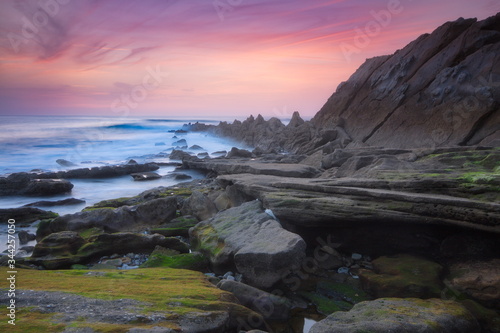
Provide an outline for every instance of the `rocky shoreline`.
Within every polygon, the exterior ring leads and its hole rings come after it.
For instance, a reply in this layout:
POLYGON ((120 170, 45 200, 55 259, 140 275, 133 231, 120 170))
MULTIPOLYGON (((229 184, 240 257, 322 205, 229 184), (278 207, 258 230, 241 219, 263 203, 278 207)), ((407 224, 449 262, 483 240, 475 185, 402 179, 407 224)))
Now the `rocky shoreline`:
MULTIPOLYGON (((19 325, 57 332, 302 332, 305 317, 318 321, 309 332, 500 332, 500 155, 498 129, 500 91, 495 85, 477 91, 483 97, 473 118, 459 124, 433 119, 444 115, 447 106, 471 96, 469 90, 449 85, 451 79, 462 80, 462 88, 495 70, 500 45, 499 15, 484 21, 463 20, 447 23, 430 35, 425 35, 393 55, 369 60, 330 99, 312 121, 303 121, 296 112, 287 126, 274 118, 265 121, 262 116, 215 127, 197 123, 186 125, 181 131, 204 131, 236 139, 256 148, 252 151, 235 148, 212 158, 178 149, 170 152, 170 159, 179 161, 178 173, 191 168, 205 173, 207 178, 168 187, 155 187, 134 197, 110 198, 75 213, 62 216, 31 207, 2 210, 1 215, 38 228, 35 236, 38 244, 15 259, 19 270, 19 325), (483 61, 473 67, 480 49, 483 61), (422 125, 416 120, 432 113, 422 125), (440 89, 448 88, 448 93, 434 94, 440 89), (444 35, 446 43, 436 44, 444 35), (462 44, 461 53, 454 46, 462 44)), ((22 173, 0 179, 1 193, 31 194, 41 183, 52 191, 72 190, 68 178, 109 176, 127 174, 148 178, 158 165, 129 165, 55 173, 22 173)), ((2 255, 1 262, 5 266, 8 258, 2 255)))

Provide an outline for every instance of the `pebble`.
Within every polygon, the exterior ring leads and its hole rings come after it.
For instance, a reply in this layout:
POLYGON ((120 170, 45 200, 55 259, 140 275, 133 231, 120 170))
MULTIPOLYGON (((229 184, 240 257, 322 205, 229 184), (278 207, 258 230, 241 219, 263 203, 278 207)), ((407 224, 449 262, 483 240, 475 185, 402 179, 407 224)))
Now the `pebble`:
POLYGON ((351 257, 354 260, 360 260, 364 257, 361 254, 357 253, 353 253, 351 257))
POLYGON ((347 267, 341 267, 336 271, 340 274, 348 274, 349 272, 349 268, 347 267))

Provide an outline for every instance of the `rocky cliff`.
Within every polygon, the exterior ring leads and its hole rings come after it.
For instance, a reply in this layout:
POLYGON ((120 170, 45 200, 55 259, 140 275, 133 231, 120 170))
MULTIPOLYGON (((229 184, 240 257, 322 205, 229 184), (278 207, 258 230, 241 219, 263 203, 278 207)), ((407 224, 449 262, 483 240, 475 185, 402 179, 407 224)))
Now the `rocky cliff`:
POLYGON ((419 147, 461 145, 491 145, 500 138, 500 13, 483 21, 461 18, 453 22, 447 22, 432 33, 423 35, 392 55, 369 59, 345 82, 339 86, 337 90, 311 121, 317 127, 343 126, 352 139, 373 146, 397 147, 419 147))
POLYGON ((264 150, 276 148, 295 153, 310 153, 321 146, 330 150, 337 148, 368 146, 392 148, 406 148, 485 145, 498 147, 500 139, 500 13, 482 21, 461 18, 453 22, 447 22, 430 34, 425 34, 392 55, 382 56, 369 59, 345 82, 341 83, 335 92, 311 121, 303 121, 296 112, 286 127, 278 118, 272 118, 267 121, 260 115, 230 124, 223 122, 210 130, 219 135, 233 138, 264 150))

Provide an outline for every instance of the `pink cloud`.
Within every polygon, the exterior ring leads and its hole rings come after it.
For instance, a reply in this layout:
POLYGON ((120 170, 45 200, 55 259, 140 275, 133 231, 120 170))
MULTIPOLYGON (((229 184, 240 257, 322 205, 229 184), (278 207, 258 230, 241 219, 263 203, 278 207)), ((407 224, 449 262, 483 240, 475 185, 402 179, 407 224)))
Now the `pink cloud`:
POLYGON ((152 0, 140 1, 73 1, 65 5, 44 9, 39 0, 0 1, 0 114, 16 112, 35 113, 43 104, 45 112, 110 114, 110 106, 118 94, 126 94, 142 84, 150 68, 159 67, 170 74, 132 111, 141 114, 188 112, 201 115, 205 112, 237 113, 244 117, 250 112, 268 114, 288 108, 290 113, 297 109, 306 115, 314 115, 340 82, 346 80, 367 57, 392 53, 425 32, 430 32, 445 21, 465 17, 477 16, 482 19, 500 10, 498 1, 478 0, 473 3, 465 0, 421 1, 399 0, 400 12, 391 15, 390 22, 347 59, 340 45, 353 44, 357 33, 376 19, 372 12, 388 11, 388 4, 398 0, 339 0, 308 2, 301 0, 243 0, 240 5, 232 5, 226 0, 220 0, 229 6, 222 13, 209 1, 152 0))

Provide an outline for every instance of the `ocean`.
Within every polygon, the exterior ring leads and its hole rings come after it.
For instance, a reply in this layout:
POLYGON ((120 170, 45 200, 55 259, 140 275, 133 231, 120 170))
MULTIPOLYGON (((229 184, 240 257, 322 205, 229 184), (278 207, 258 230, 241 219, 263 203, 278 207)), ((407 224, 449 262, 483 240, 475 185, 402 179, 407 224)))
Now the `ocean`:
MULTIPOLYGON (((218 124, 221 119, 125 118, 58 116, 0 116, 0 175, 16 172, 28 172, 34 169, 52 171, 69 169, 55 162, 60 158, 76 164, 75 168, 80 168, 125 163, 131 159, 140 163, 151 162, 171 162, 166 155, 174 148, 176 140, 185 139, 189 148, 196 144, 204 149, 193 153, 206 152, 210 154, 217 151, 229 150, 234 146, 245 148, 235 142, 202 133, 190 133, 179 135, 168 131, 179 130, 183 124, 199 121, 209 124, 218 124)), ((71 179, 74 187, 71 193, 46 197, 6 196, 0 197, 0 208, 13 208, 41 200, 59 200, 72 197, 85 200, 85 204, 69 206, 56 206, 49 209, 60 214, 73 213, 102 200, 136 195, 143 191, 154 187, 175 185, 178 181, 167 178, 143 182, 134 181, 130 175, 107 179, 71 179)), ((162 176, 174 171, 174 167, 161 167, 157 172, 162 176)), ((201 174, 191 170, 185 170, 194 178, 203 178, 201 174)))

